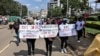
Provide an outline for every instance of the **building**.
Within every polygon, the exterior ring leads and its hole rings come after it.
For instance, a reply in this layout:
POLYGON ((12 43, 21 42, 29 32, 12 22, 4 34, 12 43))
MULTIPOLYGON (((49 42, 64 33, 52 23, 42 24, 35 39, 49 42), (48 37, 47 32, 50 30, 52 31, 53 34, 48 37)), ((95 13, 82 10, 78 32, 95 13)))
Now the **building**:
POLYGON ((50 2, 48 4, 48 9, 53 8, 55 8, 57 5, 59 8, 60 4, 60 0, 50 0, 50 2))
POLYGON ((40 12, 40 17, 47 17, 47 10, 43 9, 41 9, 40 12))

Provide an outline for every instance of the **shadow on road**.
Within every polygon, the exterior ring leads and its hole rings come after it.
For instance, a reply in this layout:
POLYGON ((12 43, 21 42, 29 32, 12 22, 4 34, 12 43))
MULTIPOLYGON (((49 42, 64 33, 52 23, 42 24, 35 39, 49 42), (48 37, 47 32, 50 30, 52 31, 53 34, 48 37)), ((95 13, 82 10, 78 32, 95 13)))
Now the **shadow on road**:
POLYGON ((10 43, 15 43, 17 47, 17 42, 13 40, 12 40, 8 43, 12 44, 10 43))
MULTIPOLYGON (((21 50, 18 52, 13 53, 14 55, 15 56, 27 56, 28 54, 28 50, 21 50)), ((35 53, 33 54, 36 54, 45 55, 45 51, 41 49, 35 49, 35 53)))
POLYGON ((22 50, 20 52, 16 52, 15 51, 14 56, 27 56, 27 51, 26 50, 22 50))

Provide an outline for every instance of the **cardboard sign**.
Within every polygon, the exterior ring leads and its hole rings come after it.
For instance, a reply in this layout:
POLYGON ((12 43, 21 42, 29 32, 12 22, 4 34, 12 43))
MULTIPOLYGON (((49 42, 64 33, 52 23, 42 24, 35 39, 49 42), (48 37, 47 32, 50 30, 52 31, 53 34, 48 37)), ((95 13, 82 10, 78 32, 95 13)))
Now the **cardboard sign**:
POLYGON ((58 33, 58 25, 41 25, 40 28, 40 36, 41 38, 45 38, 56 37, 58 33))
POLYGON ((27 38, 38 39, 39 37, 39 26, 37 25, 20 25, 19 33, 19 37, 22 38, 27 38))
POLYGON ((60 31, 59 29, 59 35, 60 37, 73 36, 77 35, 77 33, 75 29, 75 24, 68 24, 64 25, 60 25, 59 27, 60 31))

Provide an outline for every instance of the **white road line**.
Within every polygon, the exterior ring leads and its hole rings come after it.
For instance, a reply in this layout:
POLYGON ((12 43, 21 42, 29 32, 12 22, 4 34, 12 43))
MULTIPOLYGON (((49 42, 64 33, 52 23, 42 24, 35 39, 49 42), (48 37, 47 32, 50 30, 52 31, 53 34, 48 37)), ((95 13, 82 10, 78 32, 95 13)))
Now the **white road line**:
MULTIPOLYGON (((0 49, 0 54, 4 51, 9 47, 11 43, 9 43, 9 44, 5 46, 1 51, 0 49)), ((13 39, 14 42, 16 39, 13 39)))
POLYGON ((10 46, 10 44, 6 45, 1 51, 0 49, 0 54, 10 46))

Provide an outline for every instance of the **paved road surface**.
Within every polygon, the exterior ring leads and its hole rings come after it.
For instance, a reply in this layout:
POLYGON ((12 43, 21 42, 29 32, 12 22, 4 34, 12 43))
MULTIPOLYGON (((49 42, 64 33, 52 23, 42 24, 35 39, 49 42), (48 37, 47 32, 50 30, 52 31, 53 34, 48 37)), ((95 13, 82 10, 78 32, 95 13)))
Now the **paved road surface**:
MULTIPOLYGON (((0 36, 1 34, 0 39, 0 56, 27 56, 27 47, 26 42, 24 42, 22 41, 19 46, 16 46, 15 41, 15 36, 14 38, 15 34, 13 33, 12 35, 11 31, 6 28, 7 29, 3 29, 1 30, 0 28, 0 36), (10 42, 11 42, 11 43, 10 44, 10 42)), ((44 39, 40 39, 36 40, 35 46, 36 44, 35 49, 35 56, 45 56, 45 44, 44 39)), ((52 56, 74 56, 69 53, 71 52, 69 52, 65 54, 61 54, 60 51, 60 41, 57 39, 55 39, 53 45, 53 51, 52 56)))

